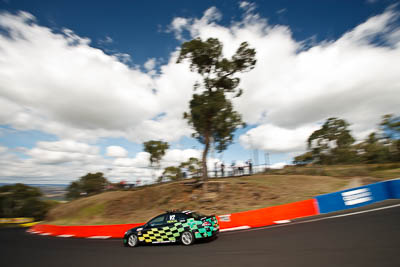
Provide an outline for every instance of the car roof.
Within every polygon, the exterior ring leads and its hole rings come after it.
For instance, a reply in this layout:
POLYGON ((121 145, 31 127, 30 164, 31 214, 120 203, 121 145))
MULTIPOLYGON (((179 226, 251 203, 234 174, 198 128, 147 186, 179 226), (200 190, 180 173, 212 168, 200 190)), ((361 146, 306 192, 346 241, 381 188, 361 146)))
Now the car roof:
POLYGON ((183 213, 187 215, 188 215, 194 212, 195 211, 187 210, 182 210, 184 211, 180 210, 169 210, 168 212, 167 210, 165 214, 176 213, 183 213))

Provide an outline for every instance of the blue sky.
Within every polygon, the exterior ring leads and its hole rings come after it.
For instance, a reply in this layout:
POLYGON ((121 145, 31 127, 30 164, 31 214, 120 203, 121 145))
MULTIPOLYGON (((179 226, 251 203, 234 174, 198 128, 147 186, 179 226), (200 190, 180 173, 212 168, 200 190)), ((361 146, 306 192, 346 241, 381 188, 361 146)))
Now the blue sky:
POLYGON ((0 182, 66 183, 90 171, 112 170, 107 173, 111 180, 118 181, 122 179, 134 181, 140 177, 148 179, 149 173, 144 172, 147 157, 142 153, 142 142, 151 139, 163 139, 172 145, 164 165, 173 165, 190 156, 197 156, 202 146, 190 137, 190 129, 182 119, 181 114, 186 108, 192 92, 192 85, 198 78, 182 65, 176 65, 174 59, 181 43, 192 38, 220 37, 225 46, 227 56, 241 41, 248 41, 257 51, 258 66, 253 72, 242 76, 243 98, 234 100, 235 106, 249 126, 236 132, 235 141, 222 155, 214 156, 228 164, 233 160, 245 161, 254 156, 254 149, 259 151, 259 164, 264 163, 264 152, 270 153, 271 164, 278 166, 290 162, 294 156, 305 151, 305 138, 330 116, 342 117, 352 124, 353 135, 360 140, 375 129, 381 116, 388 113, 399 114, 398 101, 399 92, 398 63, 400 34, 399 25, 399 1, 382 0, 344 1, 84 1, 34 1, 0 0, 0 106, 0 182))
MULTIPOLYGON (((34 1, 2 0, 0 7, 3 11, 15 12, 22 10, 32 13, 38 20, 39 24, 55 30, 63 28, 69 28, 79 35, 88 37, 93 41, 93 46, 108 50, 117 51, 131 55, 135 64, 142 65, 149 58, 162 58, 167 61, 169 54, 181 43, 167 32, 168 26, 175 17, 201 17, 203 12, 213 5, 223 12, 223 17, 219 24, 228 25, 234 20, 239 20, 243 14, 239 8, 239 1, 224 0, 216 1, 186 1, 182 0, 166 1, 103 1, 72 1, 48 0, 34 1), (113 38, 113 43, 109 44, 104 42, 107 37, 113 38)), ((269 23, 289 25, 296 40, 304 40, 315 37, 317 41, 335 39, 347 31, 374 15, 381 13, 390 5, 399 1, 378 0, 374 1, 361 0, 357 1, 333 0, 319 1, 313 0, 298 1, 285 0, 281 1, 253 1, 257 7, 257 11, 261 17, 268 19, 269 23)))

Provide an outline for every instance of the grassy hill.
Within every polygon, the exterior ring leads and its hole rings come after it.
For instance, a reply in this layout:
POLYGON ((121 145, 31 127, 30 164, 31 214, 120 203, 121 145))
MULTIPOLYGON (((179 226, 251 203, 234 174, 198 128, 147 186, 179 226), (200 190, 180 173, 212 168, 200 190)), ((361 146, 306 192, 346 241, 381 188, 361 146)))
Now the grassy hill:
POLYGON ((202 189, 188 185, 188 180, 145 187, 127 191, 112 191, 58 205, 49 212, 46 223, 62 225, 81 225, 114 224, 146 222, 149 218, 170 209, 190 209, 199 211, 206 214, 215 214, 220 215, 288 203, 308 199, 317 195, 371 183, 386 179, 396 175, 400 174, 400 169, 394 170, 375 170, 380 175, 370 176, 341 176, 335 177, 297 174, 293 175, 279 175, 275 174, 246 176, 231 178, 211 179, 206 194, 202 194, 202 189))

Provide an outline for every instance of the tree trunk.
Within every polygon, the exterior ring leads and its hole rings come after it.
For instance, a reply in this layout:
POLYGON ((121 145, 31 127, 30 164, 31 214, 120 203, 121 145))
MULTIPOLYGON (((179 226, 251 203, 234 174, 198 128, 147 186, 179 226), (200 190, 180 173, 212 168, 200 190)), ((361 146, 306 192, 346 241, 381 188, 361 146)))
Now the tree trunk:
POLYGON ((210 140, 209 135, 207 132, 205 135, 205 147, 203 151, 202 160, 202 180, 204 184, 207 182, 208 178, 207 159, 207 156, 210 144, 210 140))

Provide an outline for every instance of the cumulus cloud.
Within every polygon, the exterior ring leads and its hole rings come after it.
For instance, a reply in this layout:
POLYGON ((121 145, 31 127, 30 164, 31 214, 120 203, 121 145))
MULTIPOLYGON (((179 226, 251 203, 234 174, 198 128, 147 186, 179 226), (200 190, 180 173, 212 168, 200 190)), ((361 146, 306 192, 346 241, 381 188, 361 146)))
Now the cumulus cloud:
POLYGON ((9 149, 7 153, 0 153, 0 165, 2 181, 11 183, 20 182, 22 178, 24 183, 66 183, 75 180, 89 172, 105 171, 109 162, 99 155, 99 148, 95 146, 80 142, 69 140, 61 140, 53 142, 38 142, 33 149, 21 148, 14 150, 9 149), (25 154, 25 157, 17 156, 14 152, 25 154))
POLYGON ((177 17, 175 18, 174 18, 171 24, 168 29, 168 32, 174 32, 176 39, 180 40, 184 40, 182 34, 183 30, 184 31, 190 20, 189 20, 185 18, 177 17))
MULTIPOLYGON (((257 51, 257 64, 254 70, 243 75, 240 87, 244 88, 244 93, 240 98, 234 99, 235 106, 247 123, 258 125, 256 129, 250 130, 249 134, 256 136, 251 142, 245 136, 240 139, 243 145, 276 151, 288 151, 303 148, 307 138, 290 137, 290 133, 304 135, 311 126, 319 125, 329 117, 339 117, 351 122, 354 135, 360 138, 375 128, 381 116, 387 113, 400 113, 400 107, 398 103, 400 87, 399 65, 400 55, 398 32, 398 12, 391 7, 381 14, 370 18, 336 40, 324 41, 305 48, 303 42, 293 39, 290 28, 286 26, 270 25, 252 9, 241 22, 236 22, 228 27, 223 27, 212 22, 207 22, 203 19, 193 21, 186 27, 193 37, 205 39, 210 37, 217 38, 224 43, 224 53, 227 57, 232 55, 241 42, 246 41, 257 51), (287 142, 263 132, 263 130, 285 134, 287 142)), ((242 8, 248 8, 248 3, 242 2, 242 8)))
POLYGON ((62 141, 48 142, 38 142, 36 147, 32 149, 27 151, 25 154, 32 157, 32 159, 35 163, 42 164, 58 164, 62 163, 78 161, 82 163, 85 162, 89 162, 96 159, 98 157, 99 149, 98 147, 87 145, 89 144, 77 142, 72 140, 60 140, 62 141))
POLYGON ((174 32, 175 36, 178 40, 184 41, 183 34, 186 31, 188 31, 191 37, 198 37, 199 31, 203 30, 209 26, 218 27, 220 26, 215 23, 222 18, 222 15, 216 7, 211 7, 205 11, 203 15, 200 19, 196 18, 186 18, 178 17, 174 18, 172 22, 169 27, 169 31, 174 32))
MULTIPOLYGON (((182 162, 186 161, 192 157, 198 158, 201 156, 201 152, 199 150, 191 149, 168 149, 160 162, 161 167, 174 166, 178 166, 182 162)), ((150 154, 146 152, 140 152, 133 158, 121 157, 114 160, 113 165, 120 167, 133 167, 144 168, 149 167, 150 161, 149 162, 150 154)))
POLYGON ((186 161, 190 158, 192 157, 197 158, 201 158, 201 152, 200 150, 190 149, 186 149, 182 150, 178 149, 171 149, 166 152, 166 154, 163 158, 162 165, 167 166, 178 166, 181 162, 185 162, 186 161))
POLYGON ((160 167, 156 166, 151 167, 149 159, 150 154, 146 152, 138 152, 134 158, 123 157, 115 159, 112 163, 111 170, 109 173, 110 177, 114 177, 115 180, 121 179, 133 182, 137 182, 140 178, 141 183, 151 183, 158 177, 162 174, 164 168, 170 166, 179 166, 181 162, 187 161, 190 157, 194 157, 199 158, 201 154, 200 150, 188 149, 169 149, 164 156, 160 162, 160 167))
POLYGON ((9 149, 7 147, 1 146, 0 147, 0 154, 4 153, 9 149))
POLYGON ((127 156, 128 155, 128 151, 122 147, 120 146, 108 146, 106 150, 106 155, 110 157, 121 158, 123 158, 127 156))
POLYGON ((146 184, 151 183, 162 174, 164 168, 168 166, 178 166, 181 162, 186 161, 191 157, 199 157, 202 151, 191 149, 169 149, 161 161, 161 168, 150 167, 149 157, 149 153, 145 152, 139 152, 133 158, 127 157, 125 148, 118 146, 111 146, 107 148, 107 155, 114 155, 114 159, 108 159, 99 154, 99 148, 96 146, 69 140, 61 140, 52 142, 38 142, 34 148, 30 149, 23 148, 19 149, 19 153, 25 154, 26 158, 21 158, 11 152, 5 147, 0 146, 0 165, 2 182, 21 182, 22 176, 25 183, 68 183, 90 172, 103 172, 106 178, 113 182, 118 182, 124 180, 131 183, 136 183, 139 179, 142 184, 146 184))
POLYGON ((97 42, 101 44, 107 44, 105 45, 113 43, 115 41, 109 36, 107 36, 103 39, 101 39, 97 42))
POLYGON ((149 71, 153 70, 156 65, 156 60, 155 58, 151 58, 145 62, 144 66, 147 71, 149 71))
POLYGON ((139 152, 136 156, 135 158, 129 158, 125 157, 117 158, 118 159, 114 160, 113 165, 116 167, 148 167, 149 165, 149 159, 150 157, 149 153, 145 152, 139 152))
POLYGON ((259 126, 250 130, 244 135, 240 136, 239 140, 244 147, 250 149, 259 149, 275 153, 300 151, 304 151, 306 149, 306 145, 305 140, 318 128, 315 126, 304 126, 299 128, 291 129, 287 129, 283 128, 270 124, 263 124, 259 126))
POLYGON ((271 164, 273 165, 269 166, 271 169, 281 169, 287 165, 287 163, 283 162, 278 162, 280 163, 271 164))
MULTIPOLYGON (((95 139, 99 137, 122 136, 136 141, 146 139, 146 135, 141 135, 135 126, 143 124, 152 124, 153 118, 162 112, 166 112, 166 118, 170 118, 168 111, 161 109, 163 100, 153 92, 154 82, 150 75, 129 67, 123 63, 130 59, 129 55, 120 54, 108 55, 101 50, 91 47, 89 39, 77 35, 71 30, 65 29, 60 33, 56 33, 48 28, 38 25, 31 13, 21 12, 15 15, 4 13, 0 13, 0 28, 8 34, 0 34, 0 102, 5 105, 1 106, 0 124, 8 124, 18 129, 25 130, 35 129, 54 134, 62 138, 81 139, 95 139)), ((180 137, 176 135, 164 135, 163 130, 171 128, 168 124, 171 120, 156 121, 160 130, 157 137, 170 140, 175 140, 180 137)), ((175 98, 171 104, 177 104, 183 106, 180 99, 175 98)))
POLYGON ((255 3, 244 1, 243 1, 239 3, 239 7, 243 10, 244 10, 246 14, 253 13, 254 13, 254 12, 256 8, 256 7, 255 3))
MULTIPOLYGON (((149 72, 145 73, 138 68, 132 68, 125 64, 130 57, 122 53, 109 55, 91 46, 91 40, 77 35, 71 30, 65 29, 60 33, 39 25, 31 13, 21 12, 15 15, 0 13, 0 124, 10 126, 17 130, 37 130, 55 135, 61 140, 54 142, 39 142, 35 148, 22 150, 28 158, 21 158, 9 150, 0 152, 1 177, 30 177, 32 182, 36 179, 66 181, 77 178, 91 171, 105 171, 113 180, 152 179, 158 173, 148 168, 148 154, 143 152, 130 159, 123 148, 106 152, 115 159, 108 159, 99 154, 99 148, 94 145, 97 139, 103 137, 124 137, 138 144, 151 139, 170 141, 178 140, 181 136, 189 136, 192 131, 182 117, 193 94, 193 84, 201 79, 198 75, 189 71, 188 63, 175 64, 180 49, 171 53, 168 63, 160 66, 159 75, 150 74, 157 62, 151 58, 143 67, 149 72)), ((382 115, 389 113, 400 114, 399 96, 400 88, 400 39, 399 14, 392 6, 383 13, 370 18, 335 40, 328 40, 305 46, 303 40, 294 40, 289 26, 271 25, 257 13, 254 4, 242 1, 240 5, 244 12, 242 19, 224 27, 218 23, 223 15, 214 7, 208 9, 201 18, 174 18, 170 27, 178 40, 183 40, 183 36, 206 39, 210 37, 218 38, 224 45, 223 54, 228 57, 234 54, 241 42, 246 41, 257 51, 257 64, 254 70, 240 76, 244 95, 234 99, 234 106, 243 116, 244 122, 256 126, 240 137, 240 142, 245 148, 260 149, 272 152, 299 152, 304 149, 307 136, 329 117, 337 117, 345 119, 352 124, 353 135, 361 139, 374 128, 382 115)), ((192 156, 199 156, 200 151, 182 150, 169 150, 161 166, 173 165, 192 156)))

